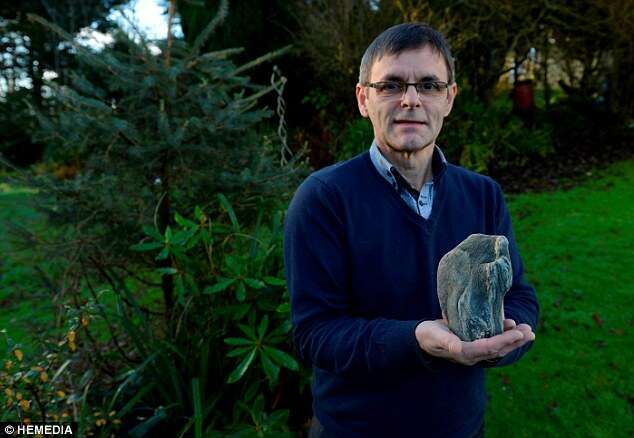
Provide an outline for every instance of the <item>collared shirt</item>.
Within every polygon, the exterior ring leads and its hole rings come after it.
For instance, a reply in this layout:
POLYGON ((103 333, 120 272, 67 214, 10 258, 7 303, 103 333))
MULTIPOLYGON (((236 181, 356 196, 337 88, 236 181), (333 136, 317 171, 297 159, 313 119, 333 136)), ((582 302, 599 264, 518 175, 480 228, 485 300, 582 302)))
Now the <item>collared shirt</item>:
MULTIPOLYGON (((434 193, 434 180, 429 181, 424 184, 420 192, 413 188, 398 171, 381 153, 375 141, 373 141, 369 151, 371 159, 376 169, 379 173, 399 194, 406 204, 418 214, 426 219, 431 215, 434 193)), ((447 162, 439 147, 434 146, 443 164, 446 165, 447 162)))

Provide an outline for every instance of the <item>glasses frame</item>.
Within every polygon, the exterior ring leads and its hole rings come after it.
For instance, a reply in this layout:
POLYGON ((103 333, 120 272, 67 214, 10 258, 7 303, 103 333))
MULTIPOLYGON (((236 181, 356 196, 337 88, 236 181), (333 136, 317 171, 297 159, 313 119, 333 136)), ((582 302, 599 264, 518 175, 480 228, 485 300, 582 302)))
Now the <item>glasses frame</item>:
POLYGON ((410 83, 402 81, 378 81, 380 82, 366 83, 362 85, 376 89, 379 96, 390 98, 395 98, 399 95, 401 100, 408 90, 409 86, 413 86, 415 89, 419 98, 430 97, 439 97, 441 90, 437 90, 439 94, 435 94, 436 90, 432 93, 428 93, 429 90, 424 90, 423 85, 432 84, 434 88, 442 88, 448 91, 451 84, 443 81, 427 81, 410 83), (387 84, 396 84, 400 90, 400 96, 398 92, 393 95, 384 95, 385 91, 379 89, 387 84))

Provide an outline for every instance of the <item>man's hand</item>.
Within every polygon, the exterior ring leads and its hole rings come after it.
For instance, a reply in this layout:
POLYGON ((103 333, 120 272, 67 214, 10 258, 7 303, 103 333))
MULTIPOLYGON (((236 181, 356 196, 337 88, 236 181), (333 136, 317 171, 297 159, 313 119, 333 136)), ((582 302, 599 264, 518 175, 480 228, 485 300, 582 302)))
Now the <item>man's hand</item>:
POLYGON ((472 342, 461 341, 449 328, 445 319, 434 320, 421 322, 415 329, 415 333, 419 346, 430 355, 447 359, 465 365, 472 365, 480 361, 497 359, 535 339, 535 335, 529 325, 525 324, 516 325, 515 321, 511 319, 504 319, 504 333, 488 338, 479 339, 472 342))

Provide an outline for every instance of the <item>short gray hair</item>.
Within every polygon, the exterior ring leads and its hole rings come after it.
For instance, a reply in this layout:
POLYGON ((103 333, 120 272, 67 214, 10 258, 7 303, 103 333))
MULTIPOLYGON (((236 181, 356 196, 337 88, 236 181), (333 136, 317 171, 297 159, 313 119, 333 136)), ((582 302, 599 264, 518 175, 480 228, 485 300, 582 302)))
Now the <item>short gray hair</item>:
POLYGON ((405 23, 393 26, 384 31, 376 37, 366 50, 361 61, 359 76, 359 83, 363 85, 368 83, 371 69, 374 63, 387 55, 395 55, 407 50, 416 49, 429 45, 434 50, 442 55, 445 61, 448 73, 448 83, 453 83, 455 79, 455 62, 448 43, 442 34, 426 24, 416 22, 414 23, 405 23))

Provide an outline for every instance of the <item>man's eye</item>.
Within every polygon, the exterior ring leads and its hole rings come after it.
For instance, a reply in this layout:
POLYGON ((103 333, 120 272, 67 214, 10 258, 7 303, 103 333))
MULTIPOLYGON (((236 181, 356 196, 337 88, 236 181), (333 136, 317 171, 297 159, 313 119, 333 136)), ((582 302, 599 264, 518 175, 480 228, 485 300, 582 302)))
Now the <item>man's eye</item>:
POLYGON ((421 91, 429 92, 432 91, 438 91, 439 87, 436 83, 432 82, 424 82, 419 84, 419 87, 421 91))
POLYGON ((382 84, 380 91, 389 92, 396 92, 400 90, 401 89, 400 85, 396 82, 386 82, 382 84))

